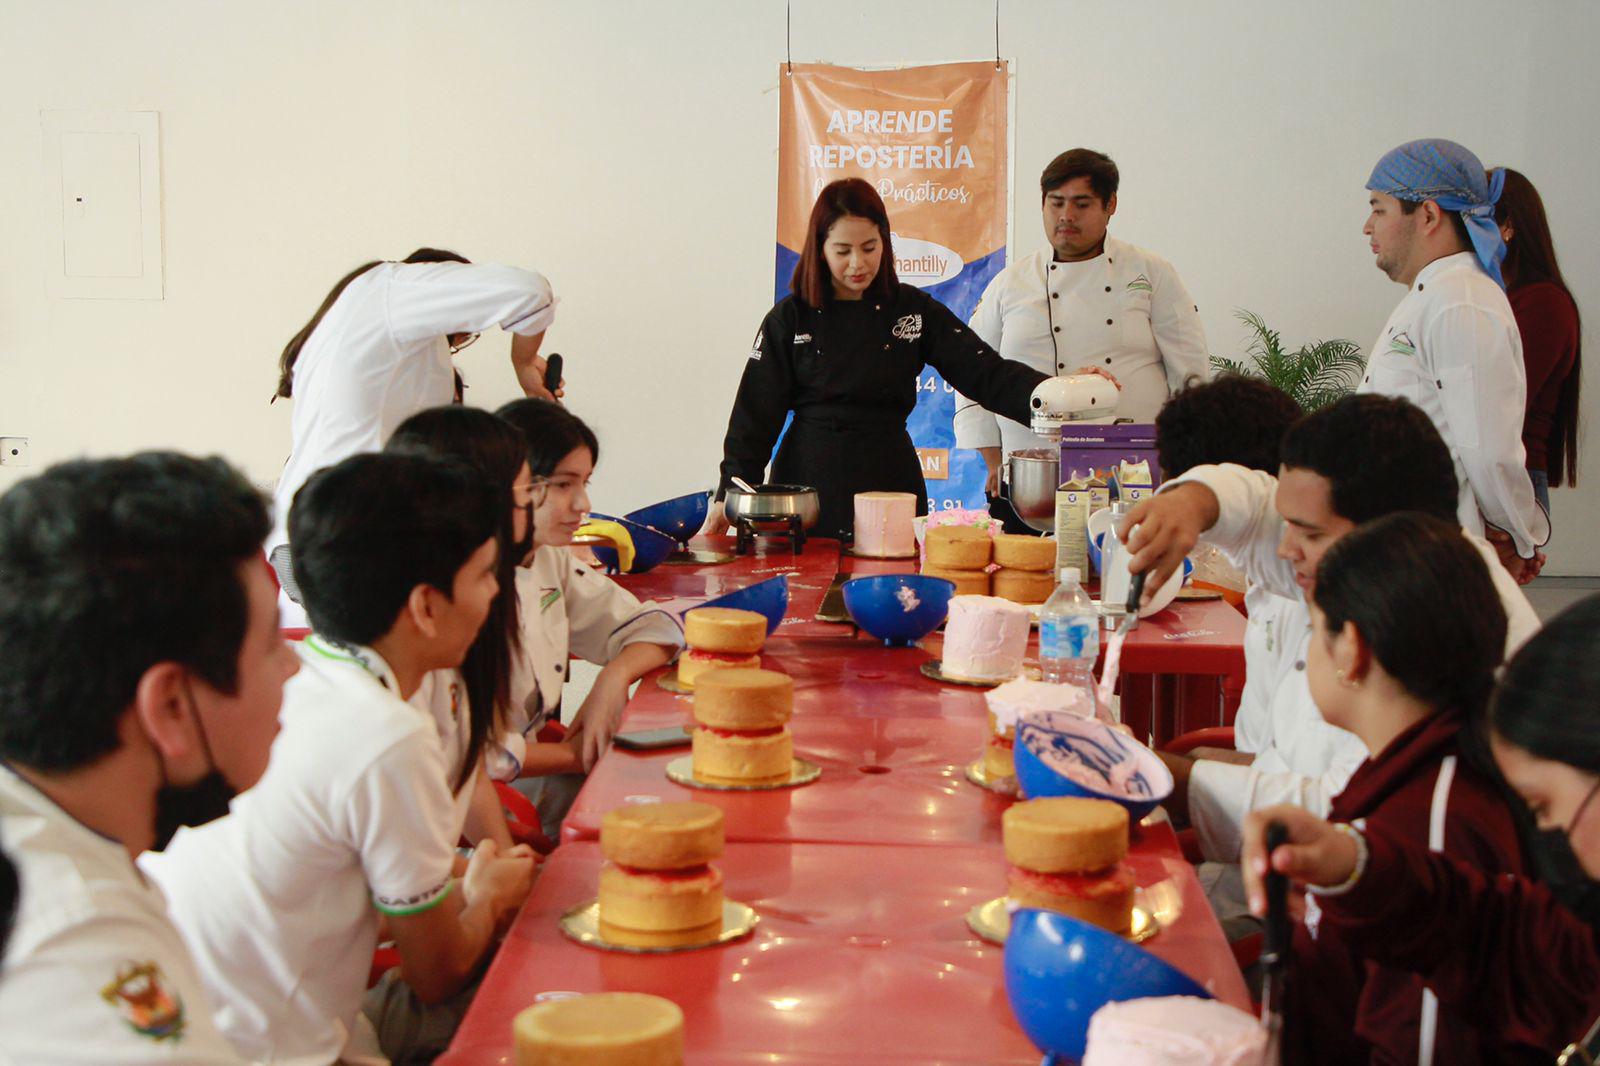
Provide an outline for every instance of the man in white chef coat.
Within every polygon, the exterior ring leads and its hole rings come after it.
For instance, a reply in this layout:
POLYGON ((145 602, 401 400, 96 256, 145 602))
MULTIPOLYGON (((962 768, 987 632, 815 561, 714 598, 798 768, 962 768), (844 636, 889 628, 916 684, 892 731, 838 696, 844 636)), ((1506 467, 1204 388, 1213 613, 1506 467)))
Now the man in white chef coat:
POLYGON ((1377 163, 1368 182, 1371 212, 1364 228, 1380 270, 1408 289, 1371 348, 1367 371, 1358 390, 1402 397, 1418 405, 1434 423, 1453 454, 1460 491, 1459 519, 1464 528, 1495 543, 1501 562, 1523 584, 1536 576, 1545 558, 1536 550, 1549 539, 1550 522, 1534 495, 1521 438, 1527 396, 1520 333, 1499 274, 1505 248, 1493 211, 1505 178, 1502 169, 1489 176, 1475 154, 1455 142, 1432 139, 1409 142, 1392 150, 1377 163))
MULTIPOLYGON (((1118 167, 1107 155, 1077 147, 1054 158, 1041 174, 1042 218, 1049 247, 1010 263, 988 286, 970 322, 972 329, 1005 358, 1023 362, 1048 375, 1100 372, 1120 383, 1117 417, 1150 424, 1169 394, 1209 375, 1208 350, 1197 307, 1172 265, 1156 254, 1108 236, 1108 225, 1117 208, 1118 167)), ((987 492, 998 495, 1000 469, 1006 452, 1041 445, 1027 425, 1002 418, 958 394, 954 424, 957 446, 979 450, 988 468, 987 492)))

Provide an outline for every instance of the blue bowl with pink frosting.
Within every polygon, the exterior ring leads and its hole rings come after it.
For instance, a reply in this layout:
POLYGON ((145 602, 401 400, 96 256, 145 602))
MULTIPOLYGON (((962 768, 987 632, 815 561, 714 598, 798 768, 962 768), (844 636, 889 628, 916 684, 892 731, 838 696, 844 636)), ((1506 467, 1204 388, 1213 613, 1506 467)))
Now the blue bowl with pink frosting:
POLYGON ((1132 822, 1141 820, 1170 796, 1175 786, 1172 774, 1156 753, 1127 734, 1100 721, 1068 712, 1033 711, 1024 713, 1015 728, 1014 759, 1019 789, 1028 798, 1064 796, 1108 800, 1126 807, 1132 822))

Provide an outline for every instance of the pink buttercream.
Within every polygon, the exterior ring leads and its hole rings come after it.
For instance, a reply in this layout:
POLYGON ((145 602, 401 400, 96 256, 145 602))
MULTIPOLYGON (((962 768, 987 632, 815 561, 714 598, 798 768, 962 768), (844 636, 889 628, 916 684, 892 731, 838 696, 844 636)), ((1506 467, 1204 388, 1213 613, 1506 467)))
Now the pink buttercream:
POLYGON ((1033 615, 1027 607, 996 597, 959 594, 951 599, 944 637, 942 671, 949 676, 986 680, 1008 680, 1021 674, 1033 615))
POLYGON ((987 709, 994 715, 999 730, 1014 729, 1022 714, 1039 711, 1060 711, 1091 718, 1093 712, 1087 694, 1075 686, 1018 678, 1007 682, 986 693, 987 709))
POLYGON ((1087 1031, 1087 1050, 1081 1066, 1257 1066, 1266 1050, 1266 1032, 1254 1016, 1219 1001, 1177 996, 1138 999, 1106 1004, 1093 1015, 1087 1031))

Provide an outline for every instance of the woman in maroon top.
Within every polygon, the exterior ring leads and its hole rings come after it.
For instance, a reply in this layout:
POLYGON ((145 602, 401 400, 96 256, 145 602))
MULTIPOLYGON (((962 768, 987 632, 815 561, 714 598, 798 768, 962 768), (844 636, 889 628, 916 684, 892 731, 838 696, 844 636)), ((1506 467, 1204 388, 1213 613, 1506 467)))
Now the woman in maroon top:
POLYGON ((1501 268, 1522 341, 1527 380, 1526 413, 1522 437, 1529 471, 1539 503, 1549 511, 1549 488, 1576 484, 1577 439, 1581 366, 1581 325, 1578 309, 1561 273, 1542 199, 1533 184, 1519 172, 1505 167, 1505 186, 1496 208, 1496 218, 1508 250, 1501 268))
MULTIPOLYGON (((1313 630, 1305 671, 1312 696, 1326 721, 1361 738, 1370 754, 1332 804, 1331 820, 1383 828, 1405 841, 1459 858, 1484 871, 1521 872, 1521 844, 1504 792, 1481 746, 1469 753, 1468 723, 1481 717, 1503 649, 1507 622, 1486 563, 1454 524, 1417 512, 1398 512, 1361 525, 1330 548, 1319 564, 1311 611, 1313 630)), ((1416 975, 1363 958, 1322 916, 1312 897, 1294 943, 1295 990, 1287 1000, 1285 1060, 1296 1063, 1472 1064, 1524 1062, 1531 1050, 1478 1027, 1471 1015, 1442 1007, 1416 975)))
MULTIPOLYGON (((1444 1006, 1474 1019, 1479 1029, 1515 1039, 1533 1038, 1548 1061, 1592 1064, 1600 1047, 1600 944, 1594 927, 1563 905, 1547 887, 1513 875, 1491 873, 1447 854, 1430 853, 1384 825, 1330 825, 1299 808, 1279 807, 1252 813, 1246 821, 1243 869, 1253 908, 1261 912, 1265 826, 1276 821, 1287 829, 1289 842, 1270 855, 1272 868, 1313 889, 1323 924, 1362 957, 1421 976, 1444 1006)), ((1495 761, 1547 835, 1564 837, 1590 881, 1600 881, 1600 645, 1600 595, 1571 607, 1530 640, 1508 664, 1488 711, 1488 737, 1495 761)))

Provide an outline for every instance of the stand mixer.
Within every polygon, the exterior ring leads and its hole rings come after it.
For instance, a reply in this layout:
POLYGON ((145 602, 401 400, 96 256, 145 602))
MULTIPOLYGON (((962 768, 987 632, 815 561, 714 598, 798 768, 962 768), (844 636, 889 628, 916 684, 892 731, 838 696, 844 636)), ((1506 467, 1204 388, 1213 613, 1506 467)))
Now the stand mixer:
POLYGON ((1060 483, 1060 440, 1064 428, 1072 424, 1113 421, 1118 403, 1118 388, 1112 381, 1097 375, 1070 375, 1049 378, 1036 387, 1031 396, 1030 429, 1049 446, 1013 451, 1007 454, 1003 468, 1006 494, 1018 516, 1031 527, 1042 532, 1054 532, 1056 490, 1060 483))

